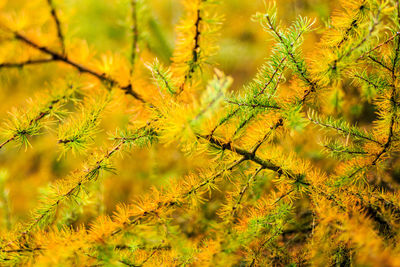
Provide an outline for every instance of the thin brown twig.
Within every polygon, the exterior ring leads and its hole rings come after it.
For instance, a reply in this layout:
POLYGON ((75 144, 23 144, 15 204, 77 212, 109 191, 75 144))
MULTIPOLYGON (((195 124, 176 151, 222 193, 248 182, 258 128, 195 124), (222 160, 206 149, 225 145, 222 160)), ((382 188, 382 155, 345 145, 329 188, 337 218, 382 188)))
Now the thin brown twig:
POLYGON ((53 0, 47 0, 49 6, 51 10, 51 15, 56 26, 58 39, 61 46, 61 50, 63 55, 65 55, 66 51, 65 50, 65 42, 63 33, 61 28, 61 24, 58 16, 54 5, 53 0))
POLYGON ((86 66, 76 62, 66 56, 54 51, 47 47, 39 44, 24 35, 19 32, 10 30, 11 29, 6 28, 9 32, 13 33, 16 39, 19 40, 37 50, 42 52, 47 55, 51 56, 52 60, 56 61, 60 61, 65 63, 71 66, 80 72, 88 74, 95 77, 101 81, 111 84, 116 86, 122 90, 127 94, 132 95, 136 99, 145 104, 149 105, 151 107, 155 107, 141 97, 141 95, 133 90, 131 84, 125 86, 121 85, 118 81, 111 77, 109 77, 104 74, 98 72, 86 66))

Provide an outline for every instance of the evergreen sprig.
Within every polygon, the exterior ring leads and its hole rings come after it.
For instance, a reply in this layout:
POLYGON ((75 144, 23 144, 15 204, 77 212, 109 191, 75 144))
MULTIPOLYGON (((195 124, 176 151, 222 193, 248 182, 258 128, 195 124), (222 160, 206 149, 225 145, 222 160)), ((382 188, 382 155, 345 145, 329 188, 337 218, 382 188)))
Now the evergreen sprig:
POLYGON ((335 130, 343 136, 346 137, 351 137, 357 141, 364 142, 373 142, 378 144, 382 144, 379 141, 375 140, 374 136, 366 131, 362 130, 355 126, 351 125, 343 119, 335 119, 331 117, 323 118, 313 111, 308 113, 308 119, 313 123, 321 127, 335 130))
POLYGON ((0 145, 0 149, 9 143, 15 141, 26 147, 30 145, 28 137, 41 134, 42 128, 46 126, 46 119, 53 117, 60 120, 67 112, 63 109, 64 105, 70 101, 74 101, 77 87, 70 83, 66 89, 57 89, 39 96, 37 96, 37 101, 32 100, 28 102, 28 109, 14 109, 10 113, 9 119, 5 123, 2 132, 6 139, 0 145))

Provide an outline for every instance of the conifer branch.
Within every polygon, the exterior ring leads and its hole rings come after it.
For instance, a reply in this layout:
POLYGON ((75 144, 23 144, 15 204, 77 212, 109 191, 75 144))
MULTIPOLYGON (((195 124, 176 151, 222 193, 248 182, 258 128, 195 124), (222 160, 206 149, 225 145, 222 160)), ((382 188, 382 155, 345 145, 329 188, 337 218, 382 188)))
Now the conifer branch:
POLYGON ((140 224, 141 221, 146 219, 151 216, 157 216, 158 212, 162 209, 170 209, 179 206, 185 199, 194 195, 200 190, 207 186, 209 186, 215 183, 215 181, 227 171, 231 171, 237 166, 246 160, 244 157, 243 157, 235 161, 224 169, 218 172, 206 179, 204 181, 194 185, 190 188, 174 198, 173 200, 164 201, 162 202, 158 202, 156 207, 153 209, 145 210, 128 221, 123 223, 123 227, 118 228, 111 232, 111 236, 114 236, 120 233, 126 228, 136 225, 140 224))
MULTIPOLYGON (((292 206, 282 203, 278 206, 277 204, 287 196, 291 194, 294 190, 290 190, 292 191, 285 193, 275 200, 275 194, 269 195, 267 199, 259 199, 255 205, 255 207, 249 209, 248 216, 247 214, 238 219, 238 221, 248 221, 247 226, 244 232, 238 230, 234 231, 231 224, 235 222, 231 221, 235 216, 231 213, 236 213, 238 207, 234 204, 228 211, 228 214, 222 213, 221 216, 229 225, 222 224, 223 231, 220 243, 220 250, 214 252, 213 259, 215 262, 216 257, 222 253, 228 253, 236 250, 240 247, 247 248, 251 242, 259 238, 263 238, 266 234, 270 234, 276 238, 280 235, 278 229, 285 220, 291 211, 292 206)), ((242 198, 244 186, 237 197, 242 198)), ((249 176, 249 179, 255 178, 254 175, 249 176)), ((261 167, 256 172, 263 168, 261 167)))
POLYGON ((362 46, 372 35, 379 23, 380 22, 379 19, 381 12, 381 8, 379 8, 377 12, 373 22, 369 30, 367 35, 356 45, 354 46, 349 50, 345 53, 341 55, 337 61, 339 61, 346 57, 350 56, 353 52, 362 46))
POLYGON ((226 102, 231 104, 236 105, 240 107, 248 107, 255 108, 272 109, 282 109, 278 106, 273 106, 260 104, 256 104, 244 103, 237 102, 230 100, 226 100, 226 102))
POLYGON ((256 177, 263 169, 263 167, 261 166, 251 175, 250 175, 245 184, 242 188, 238 193, 237 199, 233 206, 232 207, 230 213, 230 218, 235 218, 238 209, 241 204, 243 198, 248 189, 251 185, 251 184, 255 182, 256 177))
MULTIPOLYGON (((239 155, 243 156, 244 159, 253 161, 254 162, 266 169, 276 172, 279 174, 283 174, 283 171, 280 166, 278 166, 269 161, 263 159, 255 155, 255 153, 246 150, 241 148, 234 145, 230 142, 227 143, 215 137, 208 135, 199 135, 198 133, 197 137, 201 139, 207 140, 210 144, 220 149, 224 150, 228 150, 233 152, 239 155)), ((296 175, 292 174, 288 174, 293 177, 296 175)))
POLYGON ((50 58, 48 59, 30 59, 22 62, 10 63, 11 62, 0 63, 0 68, 20 68, 29 65, 33 65, 46 63, 50 63, 55 61, 54 59, 50 58))
POLYGON ((390 122, 389 131, 389 132, 387 140, 383 147, 383 148, 374 159, 372 162, 372 165, 376 165, 377 161, 386 153, 387 153, 391 144, 393 136, 393 129, 395 121, 395 119, 393 115, 390 122))
POLYGON ((382 67, 391 73, 392 73, 393 70, 388 66, 384 63, 378 59, 370 55, 368 55, 368 58, 371 60, 375 63, 382 67))
MULTIPOLYGON (((254 99, 255 98, 263 94, 264 94, 265 91, 274 79, 277 74, 278 74, 279 70, 281 70, 281 74, 282 76, 283 69, 282 67, 287 58, 287 56, 286 56, 282 58, 278 65, 275 69, 270 78, 265 84, 258 94, 254 95, 254 99)), ((299 36, 300 38, 300 35, 299 36)))
POLYGON ((377 161, 386 153, 387 153, 391 145, 393 137, 394 137, 394 126, 398 117, 395 114, 395 109, 397 105, 396 98, 395 100, 397 88, 396 87, 397 76, 395 70, 400 57, 400 38, 398 38, 394 56, 391 74, 392 82, 392 88, 390 98, 390 102, 392 106, 392 114, 390 120, 389 131, 386 143, 383 146, 383 148, 378 154, 375 158, 372 163, 372 165, 376 165, 377 161))
POLYGON ((359 24, 358 21, 359 18, 358 17, 354 19, 353 20, 350 24, 350 25, 345 31, 343 35, 343 37, 337 45, 337 48, 341 48, 341 47, 349 38, 349 36, 350 32, 357 28, 359 24))
POLYGON ((372 218, 377 224, 379 228, 379 232, 384 236, 388 236, 389 238, 393 238, 396 234, 392 226, 387 220, 382 213, 382 211, 380 207, 370 202, 366 201, 362 195, 358 192, 354 193, 350 191, 349 193, 356 197, 357 201, 356 205, 358 205, 365 211, 367 216, 372 218))
POLYGON ((266 215, 267 220, 265 221, 271 226, 267 226, 267 229, 269 229, 270 237, 262 235, 261 238, 265 238, 260 245, 253 249, 251 249, 253 253, 249 266, 254 267, 256 263, 261 254, 262 250, 269 244, 283 234, 283 228, 287 223, 285 219, 290 211, 290 207, 287 207, 284 205, 276 207, 273 213, 266 215))
POLYGON ((287 174, 289 178, 293 179, 294 184, 299 184, 299 185, 308 187, 311 192, 319 194, 325 198, 330 201, 336 206, 345 211, 346 209, 339 201, 336 196, 331 194, 327 194, 322 188, 318 188, 314 185, 308 181, 304 181, 304 174, 296 174, 289 170, 285 170, 278 166, 266 160, 260 158, 253 153, 232 145, 232 143, 225 143, 213 137, 207 136, 199 136, 199 138, 207 139, 212 144, 223 150, 227 149, 237 154, 243 156, 244 160, 249 160, 254 162, 261 166, 264 169, 271 170, 277 173, 278 175, 287 174))
POLYGON ((112 78, 106 76, 86 66, 76 62, 66 56, 56 52, 44 46, 39 45, 39 44, 18 32, 9 30, 13 33, 16 39, 19 40, 35 49, 44 53, 50 56, 52 60, 56 61, 60 61, 74 68, 80 72, 88 74, 95 77, 101 81, 111 84, 118 87, 122 90, 127 94, 132 95, 136 99, 145 104, 151 105, 141 97, 139 93, 135 92, 130 84, 123 87, 119 82, 112 78))
POLYGON ((16 249, 2 250, 2 252, 7 253, 18 253, 29 252, 33 252, 42 250, 42 248, 38 247, 36 248, 26 248, 16 249))
MULTIPOLYGON (((278 55, 271 57, 271 67, 273 67, 273 70, 269 77, 263 77, 265 76, 264 72, 269 73, 269 65, 264 66, 258 75, 260 77, 255 80, 255 85, 250 85, 250 90, 254 86, 255 92, 252 98, 248 103, 247 99, 242 103, 229 100, 226 102, 233 104, 237 104, 239 108, 237 108, 232 111, 217 124, 211 132, 211 135, 222 125, 227 122, 235 115, 240 111, 240 107, 250 107, 254 108, 259 107, 277 109, 282 109, 277 105, 258 103, 256 99, 263 95, 269 86, 274 82, 274 86, 270 91, 271 94, 275 92, 282 79, 285 67, 285 64, 284 64, 288 57, 287 55, 283 56, 278 55), (266 78, 261 89, 258 88, 259 84, 266 78), (280 73, 278 78, 275 81, 275 76, 280 73), (278 60, 279 56, 281 58, 278 60)), ((242 121, 242 122, 236 130, 234 136, 249 122, 256 116, 253 112, 247 119, 242 121)), ((307 30, 303 29, 298 32, 293 41, 293 42, 297 42, 301 38, 302 34, 307 30)), ((310 93, 307 89, 301 99, 301 104, 303 104, 310 93)))
MULTIPOLYGON (((282 35, 281 34, 276 28, 274 23, 273 23, 269 14, 266 14, 265 17, 267 24, 268 28, 276 37, 282 45, 284 47, 285 51, 286 52, 293 63, 297 72, 300 76, 302 80, 306 82, 306 83, 310 88, 309 90, 305 91, 305 93, 300 103, 304 103, 309 95, 313 92, 316 92, 317 86, 317 85, 310 77, 307 70, 304 65, 304 63, 298 60, 295 56, 292 51, 293 48, 289 46, 282 35)), ((304 29, 303 29, 299 32, 297 36, 301 36, 313 23, 308 24, 310 25, 305 25, 304 29)))
MULTIPOLYGON (((129 222, 123 223, 123 228, 119 228, 111 232, 111 237, 121 232, 124 228, 141 223, 141 221, 151 216, 157 216, 158 210, 162 208, 166 208, 170 209, 171 207, 179 205, 180 201, 177 199, 185 198, 193 194, 205 186, 209 184, 214 182, 216 178, 223 174, 226 171, 224 170, 219 172, 203 182, 193 187, 187 191, 178 198, 164 202, 160 202, 157 204, 155 209, 142 211, 141 215, 135 216, 135 219, 129 219, 129 222)), ((217 145, 220 146, 225 147, 238 154, 244 156, 231 165, 225 170, 230 170, 242 162, 246 160, 250 160, 257 163, 261 166, 260 170, 266 168, 280 173, 281 168, 272 168, 270 164, 266 164, 265 161, 261 160, 254 156, 249 156, 250 153, 243 150, 235 147, 234 150, 232 145, 217 145)), ((337 203, 336 197, 330 194, 324 193, 322 188, 318 189, 315 186, 303 181, 303 182, 299 180, 297 181, 307 186, 310 186, 310 190, 319 194, 332 201, 341 207, 341 205, 337 203)), ((290 193, 284 195, 280 200, 292 192, 292 191, 288 192, 290 193)), ((215 143, 222 144, 218 141, 212 141, 215 143)), ((293 177, 295 176, 289 175, 293 177)))
POLYGON ((93 138, 92 136, 96 133, 99 124, 102 116, 101 116, 108 103, 110 102, 112 97, 111 93, 105 97, 107 99, 90 99, 89 101, 85 101, 81 116, 77 118, 72 119, 67 122, 59 127, 57 143, 62 147, 62 155, 72 149, 73 153, 78 152, 86 149, 89 143, 93 138))
POLYGON ((392 41, 398 36, 400 35, 400 31, 398 32, 397 32, 393 35, 390 37, 385 41, 377 45, 373 48, 362 54, 357 60, 360 60, 366 57, 371 53, 377 50, 383 46, 386 45, 392 41))
POLYGON ((185 73, 184 79, 177 92, 177 95, 181 94, 185 88, 185 84, 190 80, 197 67, 200 55, 200 46, 199 42, 201 33, 200 28, 200 24, 202 20, 201 13, 200 4, 205 0, 199 0, 200 2, 199 7, 197 10, 196 15, 196 19, 194 25, 195 30, 194 37, 194 44, 192 50, 192 57, 190 61, 189 62, 189 70, 188 68, 186 75, 185 73))
POLYGON ((368 9, 368 3, 364 1, 360 1, 359 3, 354 3, 359 5, 351 12, 354 12, 353 19, 349 24, 349 26, 345 29, 341 40, 338 42, 337 47, 339 49, 351 38, 350 34, 356 31, 360 26, 363 20, 363 16, 364 14, 368 9))
POLYGON ((213 9, 218 2, 216 1, 198 0, 184 0, 183 4, 185 8, 185 12, 177 27, 177 33, 176 46, 174 51, 172 60, 173 62, 172 66, 174 75, 177 79, 177 88, 176 97, 180 95, 191 81, 197 70, 201 70, 207 59, 214 54, 217 48, 213 39, 220 27, 221 18, 215 14, 213 9))
POLYGON ((210 134, 210 136, 213 136, 216 130, 220 127, 227 122, 239 112, 240 108, 238 107, 235 108, 235 109, 231 111, 219 121, 211 131, 210 134))
POLYGON ((337 148, 332 146, 326 145, 324 145, 325 148, 331 151, 340 155, 342 153, 344 153, 352 155, 367 155, 368 153, 369 152, 362 151, 352 150, 344 148, 337 148))
POLYGON ((160 63, 158 59, 155 59, 153 63, 154 64, 146 64, 146 67, 151 71, 153 78, 154 82, 162 89, 173 95, 178 91, 178 89, 174 82, 172 78, 172 74, 169 68, 167 69, 160 63))
POLYGON ((121 263, 127 266, 134 267, 140 267, 145 265, 145 263, 149 261, 154 255, 157 251, 155 250, 149 254, 140 264, 134 264, 130 263, 125 260, 120 260, 121 263))
POLYGON ((363 81, 367 84, 373 87, 374 87, 375 90, 379 90, 381 87, 381 86, 375 83, 373 83, 375 82, 362 76, 357 74, 355 74, 354 77, 359 79, 363 81))
MULTIPOLYGON (((267 109, 272 109, 279 110, 283 108, 276 104, 268 98, 266 102, 265 102, 259 103, 257 98, 262 94, 258 93, 253 96, 255 97, 250 97, 250 102, 243 102, 243 103, 230 100, 227 100, 228 103, 233 104, 238 106, 237 110, 244 107, 250 107, 254 109, 258 108, 267 109)), ((256 110, 252 110, 252 112, 244 119, 242 121, 236 129, 233 135, 233 138, 252 120, 257 116, 256 110)), ((262 88, 260 92, 264 93, 268 85, 273 81, 274 77, 277 73, 277 71, 280 67, 280 66, 285 60, 281 60, 279 64, 276 68, 266 85, 262 88)), ((273 89, 272 87, 272 92, 276 91, 281 81, 283 75, 284 67, 283 67, 279 76, 275 82, 273 89)), ((215 129, 211 132, 213 133, 216 129, 218 127, 229 120, 231 117, 227 116, 229 117, 225 117, 226 121, 220 121, 221 125, 217 125, 215 129)), ((232 116, 234 115, 236 114, 232 114, 232 116)))
POLYGON ((350 126, 345 123, 346 122, 340 121, 336 121, 331 118, 327 118, 325 122, 323 119, 318 117, 315 113, 316 112, 310 112, 312 113, 308 113, 308 119, 315 124, 326 128, 330 128, 342 133, 343 134, 352 136, 352 137, 371 142, 381 145, 382 144, 378 141, 374 139, 366 133, 358 129, 354 126, 350 126))
POLYGON ((254 256, 253 257, 249 266, 252 267, 254 267, 256 263, 257 259, 259 256, 262 250, 267 244, 280 235, 280 232, 283 232, 283 229, 280 229, 280 231, 274 235, 266 239, 257 249, 254 256))
MULTIPOLYGON (((105 153, 98 159, 95 162, 92 166, 82 172, 79 176, 75 177, 71 176, 69 179, 65 180, 65 185, 61 184, 59 190, 55 191, 55 195, 42 204, 44 205, 38 208, 35 213, 33 221, 21 233, 17 240, 24 238, 39 226, 46 227, 51 221, 55 215, 61 204, 72 199, 77 200, 82 188, 93 180, 97 179, 100 174, 100 171, 113 171, 113 169, 108 162, 114 154, 122 150, 126 145, 131 145, 141 139, 149 138, 149 134, 146 130, 142 134, 140 128, 138 133, 127 137, 122 136, 117 139, 118 141, 116 145, 105 153)), ((17 241, 13 241, 1 249, 3 252, 6 246, 17 241)))
POLYGON ((51 15, 56 26, 57 31, 57 35, 61 46, 62 55, 66 53, 65 49, 65 45, 64 36, 61 28, 61 24, 57 15, 53 1, 54 0, 47 0, 49 6, 51 10, 51 15))
MULTIPOLYGON (((202 182, 193 186, 188 190, 183 192, 180 196, 177 196, 174 200, 170 200, 163 202, 158 203, 155 209, 143 211, 141 214, 135 216, 135 218, 129 219, 129 221, 123 223, 122 227, 118 227, 114 230, 110 232, 110 237, 114 236, 120 233, 125 229, 134 225, 138 224, 143 220, 151 216, 155 216, 160 209, 176 207, 180 205, 180 201, 189 197, 197 192, 201 189, 211 184, 215 183, 216 179, 223 175, 226 171, 230 171, 241 163, 246 160, 244 158, 240 158, 231 164, 226 168, 220 171, 208 178, 202 182)), ((103 158, 96 162, 97 166, 93 166, 92 170, 96 169, 96 170, 100 169, 99 164, 111 157, 115 153, 121 149, 124 144, 129 140, 124 138, 122 138, 114 148, 105 154, 103 158)), ((1 248, 2 252, 32 252, 35 250, 40 250, 43 248, 39 248, 31 249, 33 248, 14 250, 10 250, 4 249, 16 241, 12 241, 6 245, 1 248)), ((42 218, 42 216, 34 221, 22 234, 18 239, 19 240, 28 234, 39 222, 42 218)), ((76 187, 69 190, 64 196, 66 197, 71 196, 74 192, 76 187)), ((52 207, 60 205, 59 201, 58 201, 51 205, 52 207)), ((134 140, 140 138, 140 137, 131 139, 134 140)), ((89 169, 86 173, 90 173, 89 169)), ((76 186, 80 186, 83 184, 79 184, 76 186)))
POLYGON ((0 149, 4 146, 10 142, 14 141, 16 139, 17 135, 18 134, 14 134, 14 135, 5 141, 0 144, 0 149))
POLYGON ((42 128, 41 121, 48 116, 53 115, 57 117, 63 113, 61 109, 64 104, 68 101, 72 99, 75 92, 75 89, 71 87, 58 95, 52 96, 44 103, 39 107, 35 114, 30 115, 28 110, 23 115, 13 114, 17 117, 11 119, 7 126, 8 129, 4 129, 4 133, 10 133, 11 136, 5 141, 0 144, 0 150, 7 144, 13 141, 21 141, 25 145, 29 144, 27 137, 28 136, 38 135, 40 132, 38 131, 42 128))
POLYGON ((48 217, 55 213, 61 203, 68 199, 72 197, 76 197, 79 193, 81 187, 93 180, 97 178, 100 170, 111 170, 111 168, 105 164, 107 160, 124 146, 127 141, 125 140, 121 140, 109 151, 102 156, 90 169, 86 170, 82 176, 78 179, 76 183, 69 188, 64 194, 57 196, 53 203, 45 203, 46 207, 38 209, 38 215, 28 227, 22 232, 22 236, 29 234, 33 229, 42 224, 43 220, 47 220, 48 217))
POLYGON ((272 131, 277 129, 282 126, 283 126, 283 119, 281 118, 277 120, 277 121, 274 125, 270 126, 269 131, 267 131, 267 132, 260 141, 257 142, 255 146, 251 149, 251 153, 254 154, 255 154, 262 145, 269 137, 270 136, 272 131))

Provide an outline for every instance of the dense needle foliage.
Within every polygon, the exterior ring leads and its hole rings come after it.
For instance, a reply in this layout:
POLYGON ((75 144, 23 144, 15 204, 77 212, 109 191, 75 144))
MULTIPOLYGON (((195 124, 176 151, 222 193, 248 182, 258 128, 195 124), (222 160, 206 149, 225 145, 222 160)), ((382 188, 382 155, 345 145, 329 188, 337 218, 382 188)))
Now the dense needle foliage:
POLYGON ((0 114, 2 121, 0 133, 0 266, 400 266, 400 7, 399 0, 304 0, 300 1, 168 0, 65 1, 61 0, 0 0, 0 114))

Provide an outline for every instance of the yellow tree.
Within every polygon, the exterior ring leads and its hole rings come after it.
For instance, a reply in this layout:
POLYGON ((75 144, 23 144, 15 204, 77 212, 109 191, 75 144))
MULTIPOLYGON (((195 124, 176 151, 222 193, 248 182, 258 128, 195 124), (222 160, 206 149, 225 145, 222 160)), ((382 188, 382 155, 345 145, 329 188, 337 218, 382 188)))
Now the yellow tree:
MULTIPOLYGON (((291 23, 287 2, 265 2, 265 11, 259 10, 252 18, 266 32, 258 34, 269 41, 267 58, 251 81, 240 87, 218 65, 219 46, 227 49, 227 34, 244 25, 232 20, 230 11, 240 13, 252 8, 251 3, 222 2, 211 0, 182 0, 182 17, 177 24, 174 50, 170 53, 166 36, 168 29, 162 27, 151 7, 165 8, 158 1, 120 0, 109 6, 87 1, 87 17, 111 13, 121 15, 114 38, 120 40, 119 46, 99 55, 83 41, 78 39, 70 28, 76 18, 67 2, 34 0, 27 3, 1 1, 0 84, 10 96, 2 97, 10 107, 21 98, 28 99, 6 113, 0 146, 0 198, 3 216, 0 255, 1 265, 66 266, 193 266, 354 266, 399 266, 399 141, 400 5, 398 0, 342 0, 323 25, 321 18, 303 17, 302 11, 313 16, 332 1, 319 1, 314 11, 300 9, 291 23)), ((98 26, 89 20, 88 35, 98 26)), ((81 28, 86 29, 85 18, 80 18, 81 28)), ((245 56, 232 53, 246 64, 245 56)))

